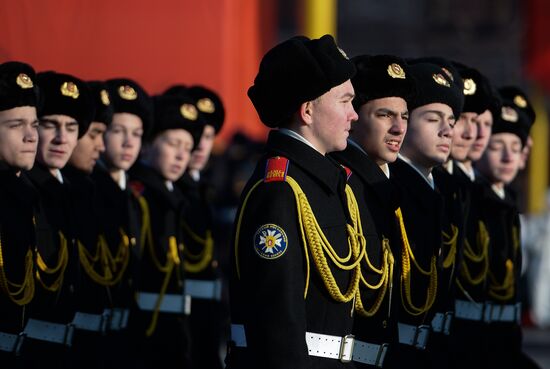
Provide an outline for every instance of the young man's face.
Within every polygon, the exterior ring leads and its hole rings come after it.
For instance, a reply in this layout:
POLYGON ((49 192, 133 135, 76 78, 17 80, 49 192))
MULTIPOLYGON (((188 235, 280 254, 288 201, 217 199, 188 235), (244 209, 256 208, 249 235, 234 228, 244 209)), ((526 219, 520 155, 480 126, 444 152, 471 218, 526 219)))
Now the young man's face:
POLYGON ((358 143, 377 164, 381 165, 392 162, 396 160, 407 129, 408 113, 406 101, 399 97, 387 97, 369 101, 360 107, 358 121, 353 125, 352 134, 353 139, 358 143))
POLYGON ((519 167, 522 151, 522 144, 520 138, 514 134, 505 132, 491 135, 487 149, 480 160, 476 163, 476 167, 494 184, 509 184, 516 177, 519 167))
POLYGON ((191 158, 189 165, 189 169, 195 170, 199 171, 199 172, 203 170, 208 162, 213 147, 215 136, 215 131, 214 127, 210 125, 206 125, 204 129, 199 142, 195 149, 192 153, 191 158))
POLYGON ((151 149, 148 153, 148 160, 151 166, 167 180, 172 181, 178 180, 184 173, 190 160, 191 155, 191 151, 193 147, 193 140, 192 136, 189 132, 182 129, 170 129, 164 131, 154 138, 151 149))
POLYGON ((462 112, 454 127, 454 133, 451 150, 451 158, 460 162, 467 160, 468 154, 477 136, 477 127, 475 119, 476 119, 478 115, 472 112, 462 112))
POLYGON ((452 110, 448 105, 440 103, 432 103, 414 109, 410 114, 408 129, 401 152, 415 164, 427 169, 431 170, 434 166, 442 164, 446 161, 450 153, 453 134, 453 127, 455 123, 455 118, 452 110))
POLYGON ((349 80, 342 84, 333 88, 323 95, 311 102, 312 114, 312 118, 311 129, 312 137, 309 138, 313 145, 323 154, 335 151, 341 151, 345 149, 347 145, 347 140, 352 122, 358 119, 358 117, 352 106, 352 102, 354 95, 354 88, 349 80))
POLYGON ((491 134, 493 122, 493 117, 492 113, 488 110, 477 116, 475 120, 477 127, 477 135, 467 157, 470 160, 475 162, 480 159, 488 145, 491 134))
POLYGON ((101 153, 105 151, 105 147, 103 139, 103 135, 106 130, 106 124, 99 122, 92 122, 85 135, 80 138, 69 160, 69 163, 76 168, 87 173, 91 173, 101 153))
POLYGON ((107 164, 111 169, 127 171, 133 165, 137 159, 141 148, 143 132, 144 134, 142 120, 136 115, 128 113, 115 113, 111 124, 104 135, 105 151, 103 156, 107 164))
POLYGON ((60 169, 64 167, 68 161, 78 141, 78 122, 73 118, 66 115, 57 114, 40 117, 40 124, 38 129, 39 135, 39 141, 37 157, 37 161, 44 165, 50 169, 60 169))
POLYGON ((0 111, 0 160, 13 168, 24 170, 28 170, 33 167, 37 151, 38 141, 38 121, 35 107, 26 106, 13 108, 8 110, 0 111))

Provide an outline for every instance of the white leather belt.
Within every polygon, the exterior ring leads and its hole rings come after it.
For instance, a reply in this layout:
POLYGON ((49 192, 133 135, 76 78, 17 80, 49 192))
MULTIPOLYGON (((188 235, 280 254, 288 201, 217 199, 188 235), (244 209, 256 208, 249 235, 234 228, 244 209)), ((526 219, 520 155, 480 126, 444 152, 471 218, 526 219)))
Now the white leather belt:
POLYGON ((185 279, 185 293, 189 295, 193 298, 202 299, 214 300, 219 301, 221 300, 222 287, 222 283, 221 279, 211 280, 207 280, 185 279))
POLYGON ((190 314, 191 308, 191 298, 189 295, 175 294, 165 294, 162 296, 156 293, 142 292, 137 292, 137 304, 141 310, 152 311, 156 309, 157 302, 160 300, 159 312, 168 313, 183 313, 187 315, 190 314))
POLYGON ((24 334, 12 334, 8 333, 0 332, 0 351, 16 353, 14 354, 19 355, 20 351, 24 338, 24 334))
POLYGON ((484 321, 488 323, 495 322, 519 322, 521 315, 521 303, 513 304, 506 304, 502 305, 498 304, 486 303, 485 307, 484 316, 484 321))
POLYGON ((105 311, 101 314, 95 314, 79 312, 76 312, 74 318, 72 322, 76 329, 105 333, 107 329, 110 318, 110 310, 108 313, 105 311))
POLYGON ((306 343, 308 347, 308 352, 310 356, 324 357, 326 358, 337 359, 343 362, 350 362, 353 358, 353 351, 355 340, 353 335, 339 336, 328 335, 309 332, 306 332, 305 336, 306 338, 306 343))
POLYGON ((110 311, 111 316, 109 328, 114 331, 119 331, 117 330, 125 329, 127 326, 130 310, 126 308, 113 308, 111 312, 110 311))
POLYGON ((441 333, 448 335, 450 334, 450 328, 452 320, 454 313, 451 311, 443 313, 436 313, 431 323, 432 329, 434 332, 441 333))
POLYGON ((399 342, 406 345, 413 346, 419 349, 424 350, 426 347, 428 340, 431 327, 429 325, 425 325, 415 326, 407 324, 402 323, 398 323, 399 342))
POLYGON ((388 348, 388 344, 385 343, 380 345, 378 344, 373 344, 366 342, 355 340, 353 352, 353 361, 359 362, 379 367, 382 367, 383 365, 388 348))
POLYGON ((33 319, 29 319, 23 332, 27 337, 39 340, 71 346, 73 337, 74 327, 72 323, 68 324, 62 324, 33 319))
POLYGON ((483 303, 476 303, 457 299, 455 302, 455 314, 456 318, 478 321, 483 321, 487 323, 496 322, 519 322, 521 315, 521 303, 513 304, 494 304, 489 302, 483 303))
POLYGON ((483 320, 483 313, 485 308, 484 303, 478 303, 464 300, 456 299, 455 302, 455 317, 459 319, 478 321, 483 320))
MULTIPOLYGON (((337 336, 306 332, 305 337, 309 355, 314 356, 335 359, 345 362, 354 361, 382 367, 388 348, 387 344, 378 345, 356 340, 353 335, 337 336)), ((243 324, 231 324, 231 339, 235 344, 236 347, 247 347, 246 335, 243 324)))

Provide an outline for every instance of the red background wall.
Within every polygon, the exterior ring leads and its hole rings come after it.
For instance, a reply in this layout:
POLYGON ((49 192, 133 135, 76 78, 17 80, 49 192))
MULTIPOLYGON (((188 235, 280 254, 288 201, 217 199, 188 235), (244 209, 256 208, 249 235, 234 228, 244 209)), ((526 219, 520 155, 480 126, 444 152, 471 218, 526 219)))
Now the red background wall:
POLYGON ((236 130, 245 130, 251 137, 263 139, 266 132, 246 95, 247 88, 252 84, 262 53, 262 45, 266 38, 260 31, 260 13, 266 9, 258 0, 204 0, 196 1, 174 0, 153 1, 61 0, 0 0, 0 61, 17 60, 28 62, 38 71, 54 70, 71 74, 86 80, 125 77, 134 79, 152 94, 159 93, 172 84, 203 84, 215 90, 222 96, 227 110, 226 126, 222 131, 218 143, 226 141, 236 130))

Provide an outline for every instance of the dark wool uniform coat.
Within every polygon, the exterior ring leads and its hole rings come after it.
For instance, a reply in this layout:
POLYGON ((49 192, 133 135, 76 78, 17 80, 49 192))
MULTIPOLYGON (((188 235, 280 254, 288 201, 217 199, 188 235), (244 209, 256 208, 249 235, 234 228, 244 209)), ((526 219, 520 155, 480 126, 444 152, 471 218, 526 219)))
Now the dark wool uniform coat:
MULTIPOLYGON (((218 296, 207 298, 193 298, 193 307, 189 321, 192 342, 197 342, 192 347, 192 360, 195 368, 222 369, 219 351, 221 336, 229 327, 225 323, 220 299, 222 286, 218 258, 219 253, 218 244, 213 242, 212 258, 204 268, 197 272, 186 271, 186 283, 196 280, 209 283, 218 287, 212 289, 218 296)), ((192 261, 186 256, 189 254, 197 256, 204 252, 206 244, 197 241, 197 236, 203 240, 207 239, 207 232, 212 237, 213 226, 212 211, 207 198, 207 184, 201 180, 196 181, 186 172, 175 184, 184 194, 185 199, 182 223, 181 227, 187 262, 199 263, 201 259, 192 261)))
MULTIPOLYGON (((165 272, 159 270, 153 260, 153 254, 158 260, 161 266, 166 265, 170 251, 170 237, 175 240, 180 264, 174 266, 168 281, 165 293, 184 297, 184 282, 185 274, 183 266, 184 256, 181 229, 183 195, 176 185, 172 191, 168 190, 164 179, 158 172, 138 161, 131 169, 129 186, 144 197, 147 202, 149 210, 149 217, 153 243, 144 240, 143 245, 137 291, 160 294, 166 276, 165 272)), ((143 352, 147 366, 157 363, 160 367, 185 367, 190 366, 188 328, 184 311, 176 313, 159 312, 156 328, 151 336, 146 338, 143 352)), ((153 318, 153 311, 140 310, 140 319, 145 325, 145 330, 153 318)))
MULTIPOLYGON (((432 270, 431 263, 434 256, 438 258, 442 243, 441 226, 443 207, 443 200, 437 188, 432 189, 420 173, 399 157, 395 162, 390 164, 390 179, 398 189, 400 196, 400 207, 409 244, 416 261, 423 270, 428 272, 432 270)), ((410 310, 406 301, 405 268, 401 273, 401 282, 400 286, 401 298, 399 302, 399 323, 417 326, 423 325, 430 326, 436 311, 435 301, 430 309, 418 315, 413 315, 408 312, 405 307, 410 310)), ((413 256, 410 256, 410 296, 415 307, 425 307, 430 283, 430 277, 420 273, 413 260, 413 256)), ((395 367, 402 367, 406 365, 413 367, 426 367, 430 365, 428 353, 430 349, 430 342, 428 337, 426 350, 420 350, 412 346, 400 344, 396 354, 398 362, 395 367)))
MULTIPOLYGON (((400 296, 399 292, 401 249, 401 240, 394 211, 398 208, 398 196, 391 182, 377 164, 361 149, 353 143, 349 143, 344 151, 330 154, 340 163, 351 169, 352 173, 348 181, 358 201, 366 244, 368 257, 376 268, 381 268, 383 260, 383 251, 382 244, 384 237, 388 240, 394 259, 393 284, 392 289, 388 288, 384 300, 376 314, 372 317, 365 317, 359 314, 355 317, 354 330, 357 339, 373 343, 397 343, 397 313, 400 296)), ((379 294, 379 290, 371 290, 361 283, 361 294, 364 306, 368 310, 374 303, 379 294)), ((381 277, 369 268, 364 260, 362 266, 362 272, 370 284, 377 284, 381 277)))
MULTIPOLYGON (((462 249, 457 258, 457 269, 455 275, 455 298, 461 302, 478 304, 482 308, 486 299, 486 278, 477 284, 472 284, 467 277, 467 272, 472 278, 476 278, 485 271, 484 262, 475 261, 465 255, 465 248, 470 248, 476 256, 483 251, 482 229, 487 226, 484 208, 483 195, 485 191, 477 175, 473 182, 460 167, 453 161, 453 172, 452 177, 459 187, 463 198, 464 220, 464 237, 462 249)), ((480 368, 485 368, 487 346, 486 327, 483 320, 471 320, 460 318, 455 314, 451 331, 450 344, 452 359, 457 367, 480 368)))
MULTIPOLYGON (((48 267, 53 267, 58 264, 61 245, 61 238, 58 232, 61 232, 66 240, 69 256, 68 264, 64 272, 63 282, 58 291, 50 293, 38 282, 31 317, 42 320, 61 323, 68 323, 72 321, 76 310, 76 292, 78 288, 79 270, 79 260, 75 242, 75 211, 71 196, 71 185, 65 177, 63 183, 59 182, 49 171, 46 167, 36 162, 32 170, 26 173, 39 193, 44 217, 38 217, 37 222, 37 250, 48 267)), ((52 277, 41 272, 41 277, 47 284, 51 284, 57 273, 52 277)))
MULTIPOLYGON (((286 174, 296 180, 306 195, 319 226, 340 258, 349 254, 346 230, 348 219, 345 195, 346 174, 344 169, 331 159, 320 154, 305 143, 276 131, 272 131, 268 138, 266 155, 259 162, 254 173, 245 188, 242 199, 250 194, 245 208, 240 207, 238 214, 242 213, 242 220, 236 227, 240 239, 233 250, 233 262, 238 262, 240 277, 235 264, 231 276, 230 287, 232 323, 243 325, 246 334, 247 348, 232 347, 227 358, 228 368, 335 368, 354 367, 354 363, 343 363, 335 359, 309 356, 305 336, 309 332, 344 337, 352 332, 353 318, 353 302, 341 303, 332 299, 322 281, 312 259, 309 254, 310 279, 306 298, 304 292, 306 285, 306 259, 299 225, 295 195, 289 184, 282 181, 262 183, 251 192, 251 186, 264 179, 267 159, 278 156, 288 159, 288 170, 286 174), (285 250, 276 258, 268 259, 261 251, 261 245, 258 236, 265 229, 283 240, 277 251, 285 250)), ((331 271, 341 291, 346 291, 351 278, 351 272, 337 269, 329 260, 331 271)))
MULTIPOLYGON (((483 206, 487 215, 487 227, 490 239, 489 250, 490 259, 487 285, 488 289, 488 300, 491 304, 502 305, 513 305, 519 302, 519 297, 518 293, 522 262, 521 255, 519 212, 517 208, 515 196, 507 189, 505 189, 505 198, 501 198, 493 191, 488 182, 486 182, 483 190, 484 200, 483 206), (506 263, 511 261, 513 270, 512 295, 505 299, 495 298, 490 292, 495 290, 499 296, 506 293, 498 288, 505 280, 507 273, 506 263)), ((488 356, 487 361, 489 368, 516 367, 524 367, 521 363, 521 351, 522 339, 519 321, 512 322, 492 321, 488 324, 487 331, 488 356)))
MULTIPOLYGON (((15 171, 0 161, 0 251, 2 262, 0 269, 4 285, 0 288, 0 310, 4 318, 0 319, 0 331, 4 334, 17 335, 22 332, 27 322, 30 304, 19 305, 12 301, 8 296, 5 283, 15 283, 20 284, 24 282, 27 262, 26 257, 29 251, 33 251, 36 244, 36 235, 33 220, 38 209, 38 195, 29 180, 23 175, 17 176, 15 171)), ((5 351, 12 348, 5 347, 0 353, 0 359, 2 366, 15 367, 18 360, 13 352, 5 351)), ((19 289, 12 286, 8 290, 12 293, 19 289)), ((24 295, 18 295, 13 297, 19 299, 24 295)), ((32 272, 32 279, 35 271, 33 267, 32 272)), ((31 259, 31 268, 33 263, 31 259)))

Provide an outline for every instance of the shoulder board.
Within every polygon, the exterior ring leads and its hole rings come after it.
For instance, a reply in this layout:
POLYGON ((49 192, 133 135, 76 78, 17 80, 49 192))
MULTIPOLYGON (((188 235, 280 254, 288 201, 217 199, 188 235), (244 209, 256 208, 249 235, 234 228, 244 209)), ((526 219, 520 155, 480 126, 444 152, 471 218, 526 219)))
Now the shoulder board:
POLYGON ((346 172, 346 180, 349 181, 350 176, 351 178, 352 173, 351 169, 346 166, 342 165, 342 166, 346 172))
POLYGON ((289 163, 289 159, 282 157, 278 156, 267 159, 266 166, 264 180, 265 183, 272 182, 276 182, 285 181, 289 163))
POLYGON ((130 181, 129 180, 128 186, 132 192, 136 197, 140 197, 143 194, 145 187, 142 182, 134 180, 130 181))

